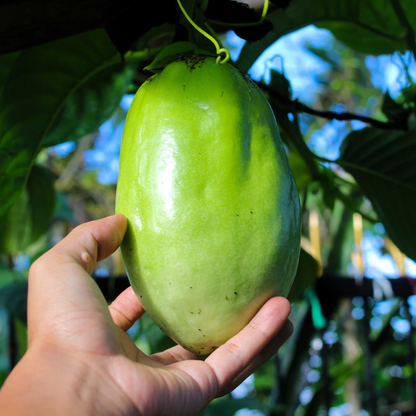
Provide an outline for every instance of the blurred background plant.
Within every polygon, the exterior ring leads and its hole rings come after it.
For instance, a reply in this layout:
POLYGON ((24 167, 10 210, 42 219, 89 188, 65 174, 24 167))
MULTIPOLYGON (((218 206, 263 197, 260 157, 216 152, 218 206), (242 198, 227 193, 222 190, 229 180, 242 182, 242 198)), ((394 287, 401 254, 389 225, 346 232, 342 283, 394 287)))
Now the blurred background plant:
MULTIPOLYGON (((416 84, 416 4, 410 0, 369 0, 362 2, 308 0, 272 1, 266 20, 261 25, 236 27, 232 24, 258 21, 264 2, 248 1, 248 8, 235 1, 187 1, 182 3, 200 25, 205 20, 241 70, 248 72, 263 90, 273 108, 299 190, 303 210, 302 253, 297 277, 290 296, 295 333, 279 353, 230 395, 214 401, 202 414, 207 415, 416 415, 414 331, 416 324, 416 212, 416 84)), ((66 235, 75 225, 114 213, 120 145, 125 117, 136 90, 152 73, 144 68, 155 59, 156 65, 177 55, 176 49, 158 56, 164 47, 186 40, 210 51, 211 46, 190 27, 172 0, 144 8, 138 1, 106 2, 95 11, 76 1, 73 12, 62 15, 62 6, 54 4, 46 17, 36 2, 28 0, 16 6, 7 1, 0 8, 7 21, 1 31, 12 40, 0 47, 0 384, 27 349, 26 308, 28 271, 31 263, 66 235), (48 18, 62 31, 40 31, 48 18), (22 19, 13 27, 14 17, 33 13, 39 20, 22 19), (38 28, 38 37, 32 37, 33 24, 38 28)), ((109 301, 128 283, 119 251, 98 265, 93 275, 109 301)), ((146 315, 128 333, 147 354, 169 347, 172 343, 146 315)))

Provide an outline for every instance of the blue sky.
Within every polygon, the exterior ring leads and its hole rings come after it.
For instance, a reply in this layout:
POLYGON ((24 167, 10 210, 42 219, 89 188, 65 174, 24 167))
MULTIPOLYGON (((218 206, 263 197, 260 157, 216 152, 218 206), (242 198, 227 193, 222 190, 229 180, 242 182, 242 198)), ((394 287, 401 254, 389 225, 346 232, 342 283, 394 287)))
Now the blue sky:
MULTIPOLYGON (((314 94, 319 93, 319 87, 315 80, 315 78, 329 69, 329 65, 318 58, 304 48, 304 43, 308 40, 315 46, 320 47, 324 47, 332 37, 327 30, 316 29, 313 25, 303 29, 283 37, 263 52, 249 71, 250 76, 257 81, 263 78, 267 83, 269 80, 269 72, 271 68, 283 71, 285 75, 291 83, 294 96, 306 102, 310 102, 314 99, 314 94)), ((233 32, 229 32, 227 36, 227 42, 234 47, 230 52, 231 56, 234 60, 238 57, 240 51, 245 41, 237 37, 233 32)))
MULTIPOLYGON (((274 44, 264 51, 249 71, 252 78, 256 80, 264 79, 267 83, 269 79, 269 68, 282 70, 291 83, 294 97, 309 103, 320 90, 319 85, 315 82, 315 78, 329 69, 329 65, 321 60, 304 48, 306 41, 316 47, 331 47, 332 34, 328 31, 311 25, 281 38, 274 44)), ((397 97, 401 89, 407 85, 407 78, 403 69, 403 61, 409 66, 409 72, 412 78, 416 81, 416 63, 410 59, 412 55, 408 53, 402 57, 398 54, 392 55, 370 56, 366 57, 366 65, 371 71, 373 84, 384 92, 388 90, 393 97, 397 97)), ((245 41, 237 37, 232 31, 227 34, 227 42, 235 48, 230 51, 232 59, 237 58, 245 41)))

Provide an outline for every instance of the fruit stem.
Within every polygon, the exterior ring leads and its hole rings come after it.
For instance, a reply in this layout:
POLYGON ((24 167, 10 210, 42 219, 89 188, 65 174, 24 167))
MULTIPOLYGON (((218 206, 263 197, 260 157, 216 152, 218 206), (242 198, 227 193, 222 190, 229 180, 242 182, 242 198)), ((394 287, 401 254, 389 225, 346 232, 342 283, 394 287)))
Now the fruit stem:
POLYGON ((218 64, 223 64, 227 62, 230 58, 230 54, 228 50, 225 48, 220 48, 219 44, 215 38, 210 35, 193 22, 192 20, 183 7, 180 1, 181 0, 177 0, 177 2, 181 10, 188 21, 192 26, 213 43, 216 49, 216 52, 218 56, 216 62, 218 64), (221 60, 221 56, 220 56, 223 52, 225 55, 224 59, 221 60))

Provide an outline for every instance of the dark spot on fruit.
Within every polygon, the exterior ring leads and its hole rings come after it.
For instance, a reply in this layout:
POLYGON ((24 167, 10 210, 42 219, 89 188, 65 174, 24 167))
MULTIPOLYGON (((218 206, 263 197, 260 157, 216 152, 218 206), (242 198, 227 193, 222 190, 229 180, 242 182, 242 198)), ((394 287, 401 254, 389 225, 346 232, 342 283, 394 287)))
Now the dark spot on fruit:
POLYGON ((194 68, 195 70, 195 68, 198 63, 200 68, 201 67, 203 62, 206 57, 207 56, 201 55, 195 55, 189 56, 183 55, 183 57, 185 60, 186 65, 189 67, 191 73, 194 68))
POLYGON ((201 314, 201 309, 199 309, 198 312, 198 314, 201 314))
POLYGON ((201 347, 202 351, 204 348, 205 347, 201 347))
POLYGON ((183 91, 185 91, 185 89, 186 85, 183 85, 183 91))
POLYGON ((237 292, 234 292, 235 295, 237 295, 237 292))
POLYGON ((237 213, 236 216, 239 216, 237 213))
POLYGON ((205 335, 202 336, 205 337, 205 335))
POLYGON ((189 287, 192 289, 193 289, 193 287, 189 287))
POLYGON ((171 282, 169 282, 169 285, 171 285, 171 282))
POLYGON ((250 211, 251 214, 254 214, 252 213, 254 212, 250 211))
POLYGON ((228 301, 229 300, 227 295, 226 297, 225 295, 225 299, 228 301))
POLYGON ((140 295, 140 299, 141 298, 144 296, 140 295))
POLYGON ((194 314, 194 312, 189 312, 192 314, 194 314))
POLYGON ((223 96, 223 92, 222 90, 221 97, 223 96))
POLYGON ((134 249, 131 248, 128 250, 132 251, 134 249))
POLYGON ((200 331, 201 331, 201 329, 197 329, 200 331))

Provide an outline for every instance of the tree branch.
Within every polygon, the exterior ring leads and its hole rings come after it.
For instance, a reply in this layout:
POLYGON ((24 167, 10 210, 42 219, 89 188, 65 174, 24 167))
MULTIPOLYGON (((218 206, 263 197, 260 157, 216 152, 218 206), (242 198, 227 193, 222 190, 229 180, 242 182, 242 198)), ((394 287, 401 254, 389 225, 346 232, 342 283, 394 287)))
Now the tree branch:
POLYGON ((403 130, 409 130, 406 121, 396 122, 385 122, 369 117, 349 112, 339 112, 319 110, 311 108, 297 100, 291 100, 276 94, 276 92, 268 86, 261 83, 256 83, 261 89, 266 91, 271 97, 279 101, 287 108, 288 112, 297 113, 305 113, 332 120, 348 121, 355 120, 361 121, 381 129, 388 130, 394 129, 403 130))
POLYGON ((355 120, 361 121, 363 122, 382 129, 392 129, 407 130, 407 124, 402 122, 385 122, 369 117, 349 112, 337 113, 339 112, 317 110, 309 107, 302 103, 296 100, 290 102, 290 106, 297 112, 302 112, 324 118, 334 120, 346 121, 355 120))

